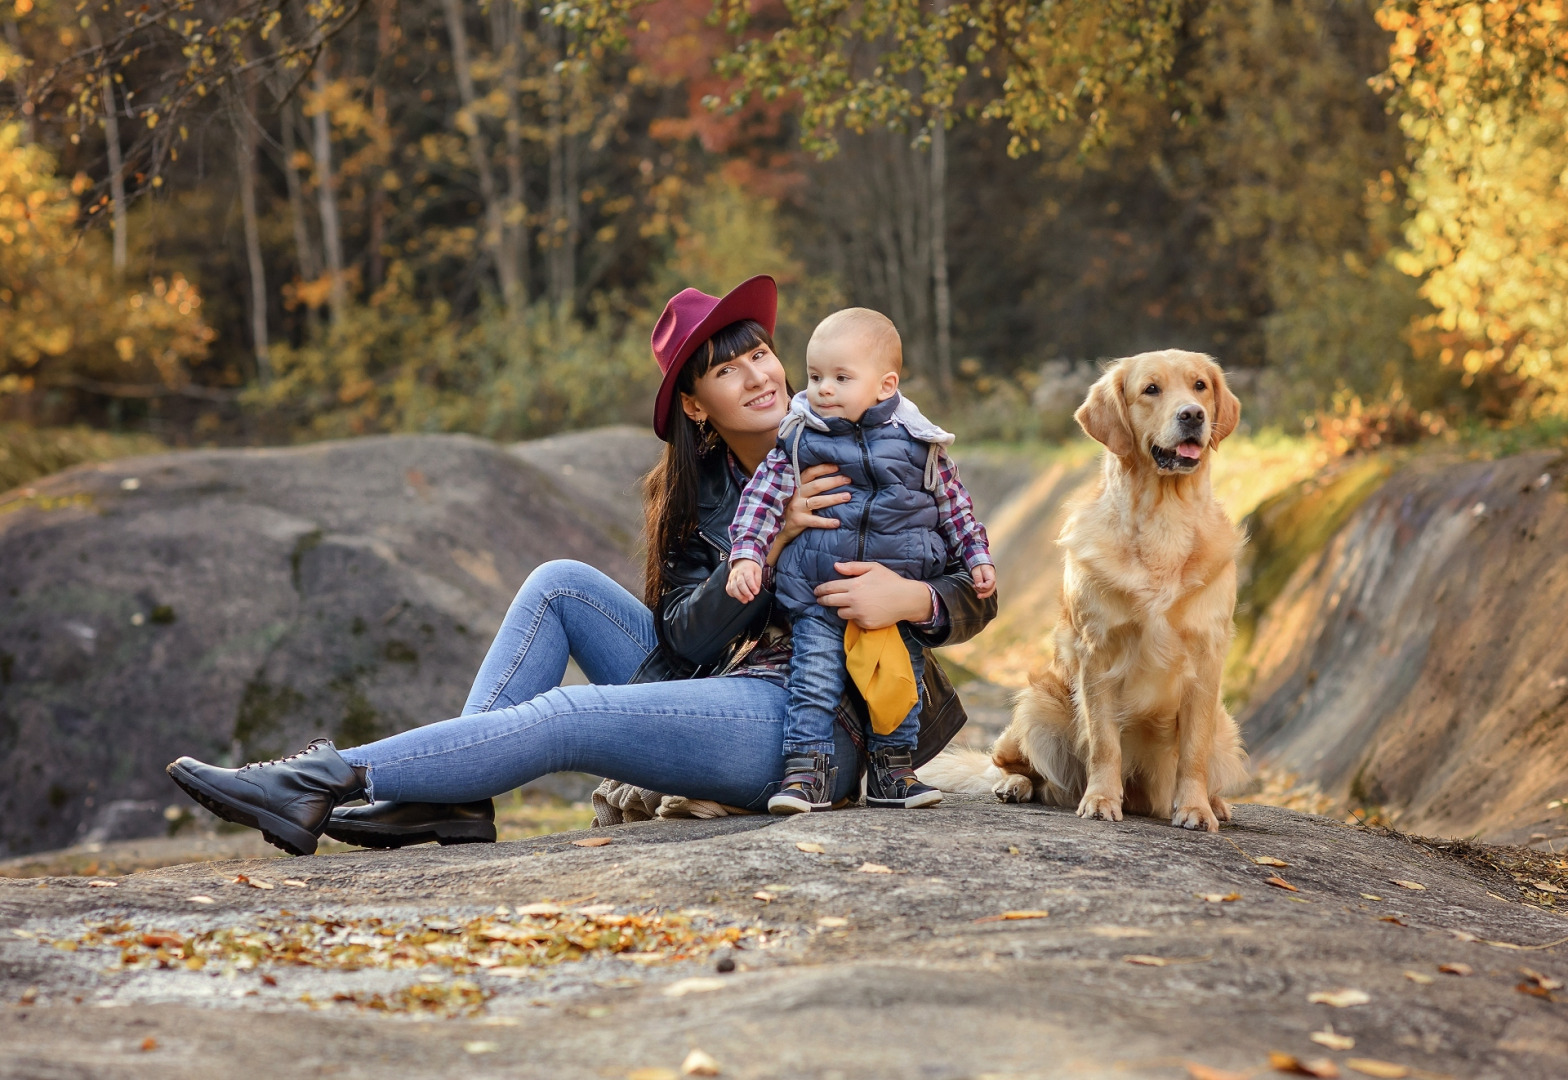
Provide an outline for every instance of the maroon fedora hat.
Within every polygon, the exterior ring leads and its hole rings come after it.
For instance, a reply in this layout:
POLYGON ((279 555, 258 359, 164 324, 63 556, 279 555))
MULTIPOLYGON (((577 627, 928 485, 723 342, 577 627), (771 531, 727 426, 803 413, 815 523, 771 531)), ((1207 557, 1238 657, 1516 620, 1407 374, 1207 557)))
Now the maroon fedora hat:
POLYGON ((694 288, 686 288, 669 300, 656 324, 651 337, 652 350, 663 374, 655 405, 654 429, 659 438, 668 442, 667 422, 670 404, 681 369, 694 352, 716 332, 734 322, 751 319, 762 325, 770 336, 774 331, 777 311, 777 284, 771 276, 759 275, 746 280, 722 297, 713 297, 694 288))

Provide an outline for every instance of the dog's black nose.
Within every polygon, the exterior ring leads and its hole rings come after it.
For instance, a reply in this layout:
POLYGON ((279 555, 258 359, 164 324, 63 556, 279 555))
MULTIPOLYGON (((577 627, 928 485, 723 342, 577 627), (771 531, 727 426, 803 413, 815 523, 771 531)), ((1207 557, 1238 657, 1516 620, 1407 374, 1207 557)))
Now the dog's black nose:
POLYGON ((1179 410, 1177 418, 1184 427, 1194 428, 1201 427, 1205 419, 1205 411, 1200 405, 1188 405, 1179 410))

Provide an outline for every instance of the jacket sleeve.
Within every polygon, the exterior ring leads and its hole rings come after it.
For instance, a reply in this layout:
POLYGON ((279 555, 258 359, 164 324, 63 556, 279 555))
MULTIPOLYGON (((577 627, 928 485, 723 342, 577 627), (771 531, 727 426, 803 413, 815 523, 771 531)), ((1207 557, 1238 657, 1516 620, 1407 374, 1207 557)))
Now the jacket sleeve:
POLYGON ((914 632, 929 648, 960 644, 978 634, 996 615, 998 608, 998 592, 985 599, 977 597, 969 570, 958 560, 949 563, 943 575, 927 582, 936 591, 947 616, 945 624, 928 631, 913 627, 914 632))
POLYGON ((661 599, 658 626, 661 640, 666 648, 678 658, 694 665, 707 666, 723 660, 732 641, 765 620, 773 599, 772 591, 764 591, 749 603, 742 603, 725 593, 730 563, 721 560, 712 570, 697 563, 680 560, 668 572, 668 585, 661 599))

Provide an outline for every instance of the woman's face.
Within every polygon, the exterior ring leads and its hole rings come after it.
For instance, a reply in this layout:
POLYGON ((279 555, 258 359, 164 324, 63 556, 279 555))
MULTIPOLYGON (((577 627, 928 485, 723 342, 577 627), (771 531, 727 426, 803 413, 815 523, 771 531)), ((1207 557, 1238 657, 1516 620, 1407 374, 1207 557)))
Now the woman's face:
POLYGON ((726 361, 716 363, 704 374, 696 379, 692 394, 682 394, 683 411, 696 423, 706 419, 725 441, 734 444, 736 438, 776 432, 789 407, 785 372, 781 362, 766 344, 760 344, 726 361))

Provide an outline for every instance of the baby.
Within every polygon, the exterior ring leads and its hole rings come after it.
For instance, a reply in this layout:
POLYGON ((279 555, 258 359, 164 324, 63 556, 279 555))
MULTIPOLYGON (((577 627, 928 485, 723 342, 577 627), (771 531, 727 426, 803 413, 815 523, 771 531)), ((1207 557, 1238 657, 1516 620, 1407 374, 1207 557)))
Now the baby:
MULTIPOLYGON (((913 581, 937 578, 952 559, 969 567, 979 597, 990 597, 996 584, 987 536, 945 450, 954 440, 898 393, 902 364, 901 339, 889 318, 865 308, 850 308, 835 313, 819 323, 807 347, 808 389, 795 396, 774 448, 745 488, 731 530, 731 565, 726 591, 747 603, 764 588, 764 566, 803 468, 830 462, 850 481, 850 501, 818 512, 839 521, 838 528, 809 528, 784 547, 773 573, 773 588, 792 625, 788 718, 784 741, 784 781, 767 806, 775 815, 828 809, 833 785, 834 718, 845 686, 846 662, 867 700, 872 718, 866 804, 875 807, 916 808, 940 803, 942 793, 917 781, 911 762, 919 731, 919 687, 923 679, 923 647, 906 624, 868 633, 816 602, 815 586, 840 577, 835 562, 874 561, 913 581)), ((932 589, 933 619, 940 612, 932 589)))

